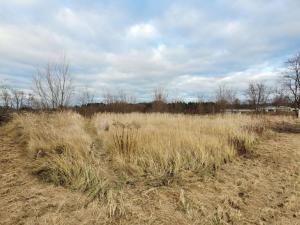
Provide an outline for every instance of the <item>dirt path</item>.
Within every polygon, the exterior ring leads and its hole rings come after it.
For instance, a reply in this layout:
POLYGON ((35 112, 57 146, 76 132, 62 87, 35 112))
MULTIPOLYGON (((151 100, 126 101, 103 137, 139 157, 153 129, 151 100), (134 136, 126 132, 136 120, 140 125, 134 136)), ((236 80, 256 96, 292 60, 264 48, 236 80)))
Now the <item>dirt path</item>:
POLYGON ((101 215, 102 209, 96 204, 91 204, 85 207, 86 198, 81 194, 40 182, 37 178, 27 172, 24 158, 20 154, 22 150, 0 131, 0 224, 103 224, 107 223, 114 224, 174 224, 219 224, 300 224, 300 133, 295 132, 281 133, 259 145, 256 150, 260 156, 250 159, 241 159, 223 166, 217 173, 215 177, 208 177, 201 181, 191 181, 182 186, 159 187, 140 190, 134 187, 130 190, 131 196, 144 195, 136 201, 133 197, 130 204, 134 206, 126 217, 117 220, 107 219, 101 215))

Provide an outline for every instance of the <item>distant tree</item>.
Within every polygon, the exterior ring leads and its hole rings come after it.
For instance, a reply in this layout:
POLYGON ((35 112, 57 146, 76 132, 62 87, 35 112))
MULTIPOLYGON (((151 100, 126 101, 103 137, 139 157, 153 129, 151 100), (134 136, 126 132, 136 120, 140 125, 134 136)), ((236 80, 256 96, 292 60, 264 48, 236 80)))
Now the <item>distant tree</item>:
POLYGON ((222 112, 223 111, 228 107, 228 106, 233 104, 233 103, 236 98, 236 91, 235 91, 231 88, 230 88, 223 84, 224 85, 219 85, 216 92, 216 103, 222 112))
POLYGON ((119 103, 128 103, 129 101, 127 93, 122 89, 119 89, 115 95, 116 102, 119 103))
POLYGON ((131 111, 133 107, 130 105, 136 103, 136 98, 132 95, 122 89, 118 89, 114 92, 107 90, 103 93, 103 100, 106 105, 106 109, 111 112, 130 112, 130 109, 131 111))
POLYGON ((128 93, 122 89, 118 89, 114 92, 107 90, 103 93, 102 98, 103 96, 104 103, 108 104, 123 103, 135 103, 136 101, 136 100, 135 96, 128 93))
POLYGON ((167 91, 164 88, 160 87, 159 87, 154 89, 153 94, 152 110, 156 112, 165 112, 167 109, 167 104, 166 106, 168 95, 167 91))
POLYGON ((0 86, 0 95, 3 106, 3 107, 7 108, 12 107, 12 94, 10 89, 7 85, 4 85, 0 86))
POLYGON ((205 98, 204 94, 200 93, 198 93, 196 94, 197 98, 196 96, 196 102, 199 103, 204 103, 205 102, 205 98))
POLYGON ((241 102, 239 98, 238 98, 234 99, 234 100, 232 104, 233 107, 238 109, 239 107, 240 109, 241 103, 241 102))
POLYGON ((166 101, 168 97, 170 103, 174 104, 175 103, 180 103, 185 101, 183 96, 180 94, 180 90, 176 88, 176 89, 173 90, 171 94, 170 92, 170 96, 164 89, 163 92, 166 92, 164 93, 168 95, 166 96, 165 97, 165 101, 166 101))
POLYGON ((12 102, 16 110, 18 110, 24 106, 24 103, 26 96, 24 92, 16 89, 12 89, 11 91, 12 95, 12 102))
POLYGON ((116 101, 119 103, 135 103, 136 101, 136 99, 134 95, 130 94, 122 89, 119 89, 116 94, 115 97, 116 101))
POLYGON ((48 63, 43 69, 39 69, 33 80, 34 90, 43 108, 51 108, 53 109, 58 108, 62 108, 68 106, 73 93, 73 86, 71 77, 70 72, 70 67, 64 56, 61 61, 57 63, 48 63))
POLYGON ((264 83, 260 82, 250 82, 246 91, 246 96, 248 97, 249 103, 252 107, 258 111, 260 107, 267 103, 268 98, 270 94, 270 90, 269 89, 264 83))
POLYGON ((298 108, 299 110, 300 106, 300 53, 291 58, 286 62, 286 70, 284 73, 284 85, 292 99, 292 100, 294 107, 298 108))
POLYGON ((93 103, 94 101, 94 95, 86 86, 81 92, 79 97, 79 101, 80 105, 86 105, 90 103, 93 103))
POLYGON ((25 107, 30 108, 40 108, 39 103, 35 97, 32 93, 28 93, 25 98, 25 104, 24 102, 25 107))
POLYGON ((290 99, 290 98, 286 92, 286 90, 282 88, 276 88, 273 92, 272 101, 272 105, 279 106, 286 106, 290 105, 291 100, 290 99))
POLYGON ((114 94, 110 93, 112 92, 108 90, 105 90, 102 96, 103 100, 104 103, 107 104, 111 104, 116 102, 116 98, 114 94))
POLYGON ((155 88, 153 92, 153 101, 156 102, 161 102, 166 103, 167 101, 168 95, 167 91, 163 88, 161 87, 157 87, 159 88, 155 88))

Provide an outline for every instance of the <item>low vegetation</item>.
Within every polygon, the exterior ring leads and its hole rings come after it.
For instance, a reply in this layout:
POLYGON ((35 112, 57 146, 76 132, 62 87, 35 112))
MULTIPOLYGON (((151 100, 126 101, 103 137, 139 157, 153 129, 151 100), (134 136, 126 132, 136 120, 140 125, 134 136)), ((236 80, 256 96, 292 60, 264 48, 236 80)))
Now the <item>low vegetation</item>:
MULTIPOLYGON (((287 117, 270 117, 254 115, 221 115, 203 116, 164 114, 157 113, 147 114, 134 113, 130 114, 115 114, 107 113, 97 114, 90 118, 86 118, 77 113, 64 111, 66 112, 16 114, 10 122, 2 129, 7 132, 6 136, 19 144, 18 153, 21 149, 20 161, 23 169, 25 164, 26 171, 38 178, 41 184, 49 183, 71 190, 74 194, 83 196, 85 200, 80 200, 83 211, 87 208, 104 220, 103 224, 129 224, 133 222, 140 224, 146 223, 142 215, 153 215, 152 220, 158 219, 157 223, 168 224, 168 220, 175 221, 181 220, 182 224, 189 224, 197 221, 201 224, 239 224, 247 218, 240 215, 245 199, 257 187, 253 179, 266 179, 263 170, 265 161, 258 159, 269 149, 260 147, 258 152, 257 146, 263 145, 274 131, 285 132, 282 128, 295 123, 294 119, 287 117), (246 177, 252 175, 252 181, 247 182, 246 177), (222 194, 215 196, 211 193, 217 193, 222 189, 222 194), (249 168, 250 175, 243 170, 249 168), (177 215, 172 218, 173 212, 177 215), (258 164, 260 169, 255 169, 258 164), (151 208, 149 204, 155 204, 151 208)), ((265 159, 271 166, 275 162, 280 163, 280 155, 272 154, 271 158, 265 159)), ((294 212, 298 206, 292 203, 294 212)), ((62 220, 61 224, 65 224, 66 220, 62 220)), ((52 221, 56 225, 59 221, 52 221)))
POLYGON ((264 126, 264 122, 257 118, 253 121, 251 117, 243 116, 194 116, 162 114, 99 114, 92 119, 92 122, 96 128, 98 137, 103 141, 103 149, 106 149, 113 158, 113 162, 117 162, 119 167, 128 174, 148 175, 153 177, 176 176, 187 171, 200 172, 204 169, 217 169, 222 163, 231 161, 242 149, 246 153, 251 151, 251 147, 257 139, 256 127, 260 126, 264 126), (105 124, 106 129, 103 129, 103 124, 105 124))
POLYGON ((267 121, 261 117, 236 115, 204 116, 196 116, 161 114, 97 114, 92 119, 87 119, 73 112, 62 112, 58 113, 48 113, 16 115, 10 126, 11 130, 18 134, 19 142, 24 144, 24 152, 30 163, 30 170, 44 180, 86 193, 93 198, 106 196, 108 191, 122 188, 122 186, 132 182, 145 181, 153 185, 167 185, 171 182, 182 179, 186 173, 194 173, 200 175, 213 173, 221 165, 231 161, 238 156, 245 156, 251 154, 252 147, 259 139, 268 126, 267 121))

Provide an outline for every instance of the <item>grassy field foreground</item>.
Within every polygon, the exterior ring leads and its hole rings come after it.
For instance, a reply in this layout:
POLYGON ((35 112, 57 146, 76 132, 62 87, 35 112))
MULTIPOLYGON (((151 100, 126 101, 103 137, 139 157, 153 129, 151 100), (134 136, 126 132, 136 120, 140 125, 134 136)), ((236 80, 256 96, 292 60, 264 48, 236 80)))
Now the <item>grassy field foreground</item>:
MULTIPOLYGON (((252 158, 259 154, 255 149, 257 144, 270 135, 274 135, 271 126, 282 123, 293 123, 293 119, 286 117, 275 117, 271 118, 255 116, 237 115, 199 116, 160 114, 99 114, 90 119, 84 118, 74 112, 49 113, 17 115, 11 123, 6 126, 7 133, 22 146, 21 156, 26 160, 26 168, 39 179, 51 183, 84 193, 87 198, 85 202, 86 207, 90 204, 98 204, 104 214, 110 223, 126 224, 126 220, 130 217, 140 201, 145 201, 144 191, 151 192, 160 188, 167 187, 178 191, 178 201, 175 205, 177 210, 184 214, 189 222, 203 221, 213 224, 235 224, 239 221, 244 221, 237 209, 229 215, 217 208, 213 209, 214 213, 206 220, 199 220, 205 210, 198 207, 193 196, 187 197, 185 190, 186 184, 213 179, 224 165, 242 158, 252 158), (132 189, 134 194, 136 202, 132 202, 132 189)), ((224 199, 234 206, 239 204, 233 199, 224 199)), ((161 220, 158 224, 164 224, 161 220)))
POLYGON ((101 197, 107 194, 108 190, 118 188, 129 182, 134 182, 141 179, 158 183, 165 185, 173 180, 181 178, 187 172, 202 173, 211 173, 224 163, 231 161, 237 156, 250 154, 252 145, 256 142, 266 129, 266 122, 263 118, 244 116, 224 116, 208 117, 162 114, 98 114, 89 120, 71 112, 64 112, 51 114, 28 114, 17 116, 11 125, 13 130, 18 130, 20 140, 25 146, 24 153, 32 162, 32 172, 47 181, 87 193, 92 197, 101 197))

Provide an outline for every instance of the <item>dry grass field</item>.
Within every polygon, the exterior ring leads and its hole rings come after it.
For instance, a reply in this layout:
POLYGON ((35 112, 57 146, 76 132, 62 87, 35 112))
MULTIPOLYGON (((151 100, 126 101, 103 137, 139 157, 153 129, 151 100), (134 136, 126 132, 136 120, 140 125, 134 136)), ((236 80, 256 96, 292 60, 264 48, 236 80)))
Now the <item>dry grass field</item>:
POLYGON ((290 117, 233 115, 201 116, 161 114, 98 114, 89 119, 72 112, 48 113, 15 115, 12 121, 0 129, 0 197, 0 224, 300 224, 300 122, 290 117))

